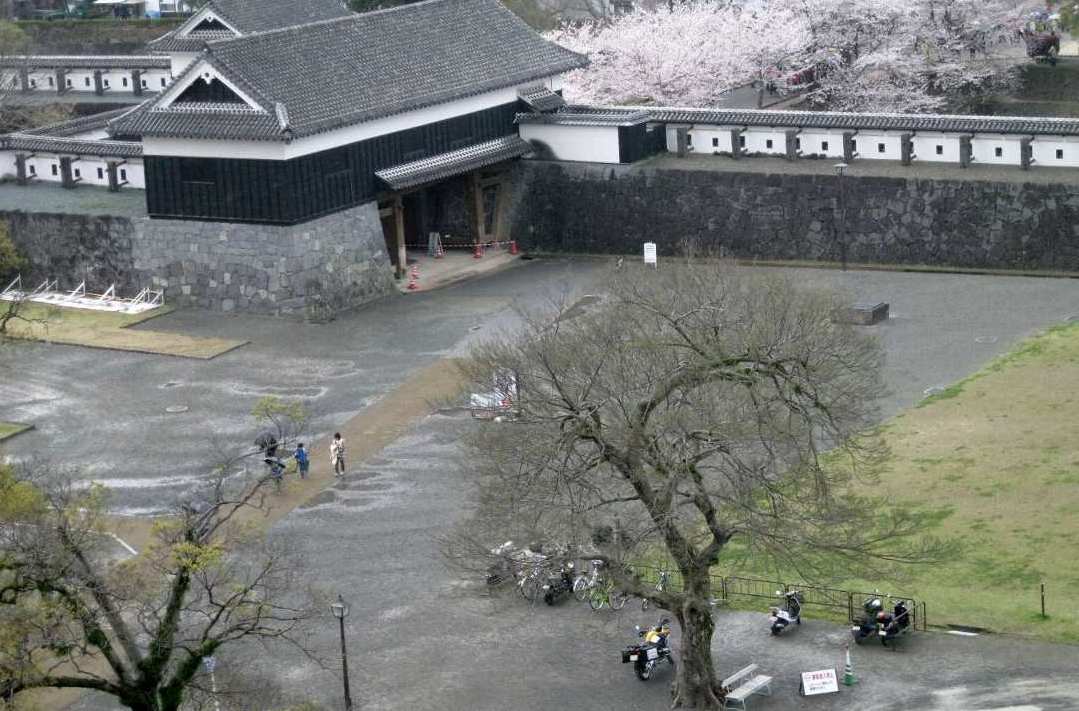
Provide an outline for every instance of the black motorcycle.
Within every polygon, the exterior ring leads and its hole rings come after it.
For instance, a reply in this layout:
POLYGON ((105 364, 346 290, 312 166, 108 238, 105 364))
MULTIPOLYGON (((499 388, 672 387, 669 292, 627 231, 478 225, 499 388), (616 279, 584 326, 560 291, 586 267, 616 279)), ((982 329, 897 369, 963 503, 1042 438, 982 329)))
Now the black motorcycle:
POLYGON ((659 661, 666 659, 673 669, 675 664, 669 644, 670 628, 670 619, 664 618, 656 626, 646 629, 636 626, 637 635, 642 641, 637 644, 627 647, 622 653, 622 663, 633 663, 636 676, 642 681, 650 680, 659 661))
POLYGON ((878 636, 883 646, 887 646, 892 642, 892 649, 895 650, 895 642, 903 635, 910 631, 910 613, 904 600, 897 600, 894 605, 892 613, 886 613, 882 612, 878 614, 878 621, 879 625, 878 636))
POLYGON ((546 604, 553 605, 563 597, 573 592, 574 578, 574 562, 567 560, 561 565, 557 574, 550 575, 545 583, 542 587, 543 593, 543 599, 546 604))
POLYGON ((866 600, 863 604, 864 616, 855 619, 851 629, 854 641, 859 644, 866 639, 877 634, 879 627, 879 622, 878 617, 883 611, 883 604, 880 597, 874 597, 866 600))

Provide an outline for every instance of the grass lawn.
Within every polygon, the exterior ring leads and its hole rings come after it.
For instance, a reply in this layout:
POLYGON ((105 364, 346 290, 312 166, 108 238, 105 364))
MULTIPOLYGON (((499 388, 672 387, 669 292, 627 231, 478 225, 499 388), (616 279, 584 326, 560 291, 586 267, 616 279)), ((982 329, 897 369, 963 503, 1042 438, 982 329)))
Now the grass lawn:
POLYGON ((1 442, 34 427, 32 425, 10 422, 0 421, 0 442, 1 442))
POLYGON ((1079 587, 1079 567, 1075 553, 1079 546, 1079 440, 1075 426, 1079 419, 1079 323, 1051 328, 971 376, 890 421, 884 429, 893 457, 881 479, 881 494, 953 508, 941 525, 940 534, 960 539, 965 550, 955 562, 911 569, 898 581, 833 581, 833 587, 901 593, 927 602, 929 624, 961 624, 1072 642, 1079 642, 1079 612, 1070 593, 1079 587), (1048 619, 1041 619, 1039 585, 1045 582, 1048 619))
POLYGON ((61 308, 38 304, 28 304, 23 307, 23 314, 32 319, 43 319, 45 323, 10 322, 8 328, 12 336, 48 342, 99 348, 133 351, 202 359, 210 359, 243 345, 246 341, 196 337, 175 333, 142 329, 131 329, 127 327, 170 312, 173 307, 166 306, 139 314, 125 314, 70 308, 61 308))

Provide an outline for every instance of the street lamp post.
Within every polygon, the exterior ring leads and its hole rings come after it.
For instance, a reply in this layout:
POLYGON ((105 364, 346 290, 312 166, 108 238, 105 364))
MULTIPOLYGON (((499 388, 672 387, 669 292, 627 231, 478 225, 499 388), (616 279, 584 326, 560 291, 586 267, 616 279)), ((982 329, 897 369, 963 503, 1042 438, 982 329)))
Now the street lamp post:
POLYGON ((844 177, 848 164, 841 162, 833 166, 837 177, 838 184, 837 213, 834 222, 834 229, 840 250, 841 267, 843 271, 847 271, 847 261, 848 255, 846 229, 845 198, 845 182, 844 177), (843 234, 839 234, 842 228, 843 234))
POLYGON ((344 601, 341 595, 338 595, 337 601, 330 605, 331 612, 339 621, 342 660, 343 684, 345 707, 345 711, 351 711, 353 707, 350 693, 346 643, 344 627, 344 621, 350 612, 349 607, 344 601))

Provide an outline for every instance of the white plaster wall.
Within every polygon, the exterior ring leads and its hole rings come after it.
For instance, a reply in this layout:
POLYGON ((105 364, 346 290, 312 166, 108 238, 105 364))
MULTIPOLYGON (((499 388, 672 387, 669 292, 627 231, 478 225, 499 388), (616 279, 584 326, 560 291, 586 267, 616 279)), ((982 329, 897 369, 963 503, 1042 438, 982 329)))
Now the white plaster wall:
POLYGON ((842 132, 833 132, 818 130, 805 130, 799 136, 802 155, 824 155, 830 157, 843 158, 842 132), (822 142, 827 142, 827 149, 822 148, 822 142))
POLYGON ((14 151, 0 151, 0 178, 14 178, 16 174, 16 164, 14 151))
MULTIPOLYGON (((126 171, 127 177, 128 185, 122 187, 122 189, 126 188, 145 189, 144 168, 141 160, 130 160, 124 165, 120 166, 120 170, 126 171)), ((120 177, 118 172, 118 179, 122 179, 120 177)))
POLYGON ((958 164, 960 160, 960 143, 958 134, 930 133, 915 133, 912 140, 915 157, 914 162, 941 162, 958 164), (936 151, 938 145, 942 148, 942 152, 939 156, 936 151))
POLYGON ((362 123, 299 139, 290 143, 270 141, 235 141, 150 138, 144 138, 144 155, 178 155, 190 157, 234 158, 284 160, 299 157, 374 137, 404 130, 516 101, 519 87, 536 85, 537 81, 502 89, 422 109, 362 123))
POLYGON ((537 124, 524 124, 519 127, 521 137, 526 140, 543 142, 558 160, 585 162, 619 163, 619 144, 617 127, 605 126, 576 126, 537 124))
POLYGON ((37 91, 45 91, 43 92, 55 91, 55 86, 50 87, 48 83, 48 77, 55 77, 55 73, 51 71, 30 71, 27 76, 31 89, 37 91))
POLYGON ((975 161, 984 164, 1006 164, 1019 166, 1021 162, 1019 137, 987 134, 975 134, 972 140, 972 152, 975 161), (998 147, 1002 149, 1002 155, 997 157, 994 150, 998 147))
POLYGON ((94 89, 93 72, 88 70, 73 70, 68 72, 66 76, 70 83, 69 90, 75 92, 88 92, 92 93, 94 89))
POLYGON ((756 153, 774 155, 785 155, 786 147, 786 137, 782 128, 749 128, 743 135, 745 139, 744 151, 748 153, 756 153), (767 144, 771 140, 771 147, 767 144))
POLYGON ((1034 163, 1034 167, 1038 168, 1045 167, 1079 167, 1079 140, 1061 136, 1037 136, 1032 144, 1034 163), (1057 158, 1057 150, 1063 151, 1063 158, 1057 158))
POLYGON ((142 73, 140 80, 146 92, 161 92, 167 87, 171 80, 172 76, 168 70, 148 70, 142 73), (165 80, 163 85, 161 79, 165 80))
POLYGON ((856 144, 857 159, 882 160, 900 161, 902 157, 901 148, 902 143, 901 134, 892 132, 860 131, 853 136, 856 144))
POLYGON ((692 137, 691 148, 693 152, 705 155, 723 153, 732 153, 731 127, 723 126, 713 126, 693 125, 687 133, 692 137))

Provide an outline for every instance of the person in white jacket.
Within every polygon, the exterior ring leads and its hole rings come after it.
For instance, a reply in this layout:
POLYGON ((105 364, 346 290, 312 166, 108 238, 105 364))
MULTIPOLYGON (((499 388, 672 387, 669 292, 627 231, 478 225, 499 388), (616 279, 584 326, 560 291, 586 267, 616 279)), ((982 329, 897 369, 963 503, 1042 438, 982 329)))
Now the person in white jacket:
POLYGON ((333 440, 331 441, 330 448, 331 457, 334 468, 334 476, 337 477, 345 474, 345 444, 340 432, 334 434, 333 440))

